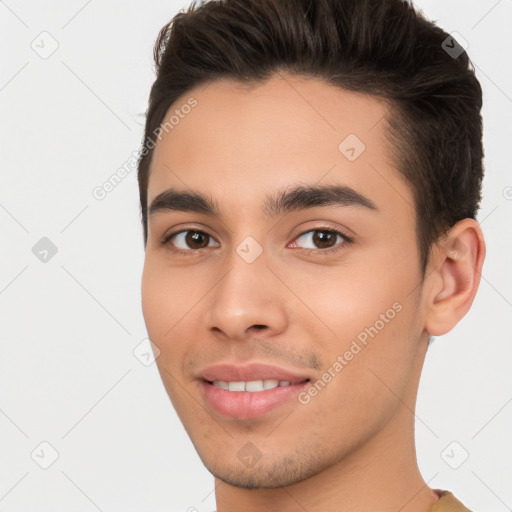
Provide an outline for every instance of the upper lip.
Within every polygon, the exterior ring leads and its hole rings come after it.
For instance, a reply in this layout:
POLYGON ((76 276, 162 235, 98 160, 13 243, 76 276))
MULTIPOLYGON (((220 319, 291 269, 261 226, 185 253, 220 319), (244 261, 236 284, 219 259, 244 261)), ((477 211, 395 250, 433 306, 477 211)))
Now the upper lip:
POLYGON ((240 381, 251 381, 272 379, 280 381, 288 381, 291 383, 298 383, 309 379, 308 375, 302 375, 292 371, 272 365, 256 363, 244 365, 238 365, 226 363, 208 367, 198 373, 198 378, 211 382, 216 381, 225 381, 229 382, 240 381))

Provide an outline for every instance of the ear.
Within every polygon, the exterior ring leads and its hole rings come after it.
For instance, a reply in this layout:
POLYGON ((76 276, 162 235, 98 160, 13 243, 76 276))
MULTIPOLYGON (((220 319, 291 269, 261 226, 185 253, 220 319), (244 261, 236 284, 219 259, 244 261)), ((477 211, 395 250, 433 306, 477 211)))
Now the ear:
POLYGON ((431 252, 431 263, 426 280, 425 328, 432 336, 439 336, 447 333, 458 323, 471 307, 480 282, 481 273, 486 251, 485 242, 481 228, 476 220, 467 218, 456 223, 448 232, 433 248, 431 252))

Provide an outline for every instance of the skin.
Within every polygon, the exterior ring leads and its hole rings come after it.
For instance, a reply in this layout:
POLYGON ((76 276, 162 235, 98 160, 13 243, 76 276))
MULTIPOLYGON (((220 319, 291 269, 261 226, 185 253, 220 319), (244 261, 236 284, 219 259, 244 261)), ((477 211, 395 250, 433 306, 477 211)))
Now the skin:
POLYGON ((206 468, 215 476, 217 512, 290 511, 326 512, 375 510, 397 512, 428 511, 440 496, 424 482, 417 465, 414 440, 415 400, 429 335, 439 336, 451 330, 470 308, 478 287, 486 247, 478 222, 467 218, 459 222, 433 247, 425 277, 422 281, 415 231, 415 214, 412 190, 393 165, 385 133, 387 106, 379 98, 338 89, 322 81, 278 73, 262 85, 248 89, 225 79, 188 91, 171 107, 170 113, 193 96, 199 102, 189 115, 158 141, 152 160, 147 203, 170 187, 201 192, 218 201, 222 216, 218 218, 194 212, 159 212, 150 218, 142 285, 142 307, 149 336, 160 351, 157 364, 168 395, 206 468), (306 406, 294 399, 261 417, 250 420, 229 419, 215 413, 202 398, 197 371, 220 362, 242 363, 250 361, 274 364, 319 379, 351 345, 361 331, 372 325, 398 301, 402 308, 306 406), (287 213, 273 219, 261 214, 266 195, 299 184, 346 184, 373 201, 378 212, 354 206, 321 206, 287 213), (354 239, 348 246, 341 237, 330 242, 341 250, 329 254, 311 238, 311 230, 339 229, 354 239), (209 246, 198 251, 198 245, 186 245, 182 237, 161 244, 164 235, 189 229, 206 232, 209 246), (353 132, 365 143, 366 150, 352 163, 338 150, 338 144, 353 132), (249 265, 235 249, 249 235, 264 249, 261 255, 249 265), (237 454, 249 442, 260 459, 250 468, 237 454), (189 251, 189 256, 173 252, 173 246, 189 251))

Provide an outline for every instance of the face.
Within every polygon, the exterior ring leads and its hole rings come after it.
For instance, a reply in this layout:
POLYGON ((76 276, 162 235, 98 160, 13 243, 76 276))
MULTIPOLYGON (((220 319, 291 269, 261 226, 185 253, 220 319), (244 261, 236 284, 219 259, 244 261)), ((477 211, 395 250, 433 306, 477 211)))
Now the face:
POLYGON ((376 98, 335 88, 319 80, 280 75, 250 90, 228 81, 217 81, 187 92, 171 108, 166 119, 194 98, 196 104, 157 142, 152 161, 147 195, 150 212, 142 288, 143 312, 150 339, 159 348, 158 369, 170 398, 201 459, 212 474, 230 484, 241 487, 279 487, 302 481, 340 462, 392 424, 400 402, 415 394, 425 332, 420 297, 420 261, 416 241, 412 191, 393 165, 386 137, 386 105, 376 98))

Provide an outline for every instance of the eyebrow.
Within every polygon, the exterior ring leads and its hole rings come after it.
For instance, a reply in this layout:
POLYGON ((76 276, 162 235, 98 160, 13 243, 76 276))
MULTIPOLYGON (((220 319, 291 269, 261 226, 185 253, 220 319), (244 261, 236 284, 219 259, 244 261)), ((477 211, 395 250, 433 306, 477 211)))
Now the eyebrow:
MULTIPOLYGON (((270 218, 289 212, 322 206, 353 207, 360 207, 369 210, 378 211, 377 207, 371 200, 348 186, 338 185, 326 185, 322 186, 299 186, 267 196, 263 208, 263 213, 270 218)), ((221 211, 217 202, 212 198, 199 192, 187 190, 181 190, 170 188, 156 196, 149 207, 148 212, 149 217, 165 212, 172 211, 194 212, 212 216, 221 217, 221 211)))

